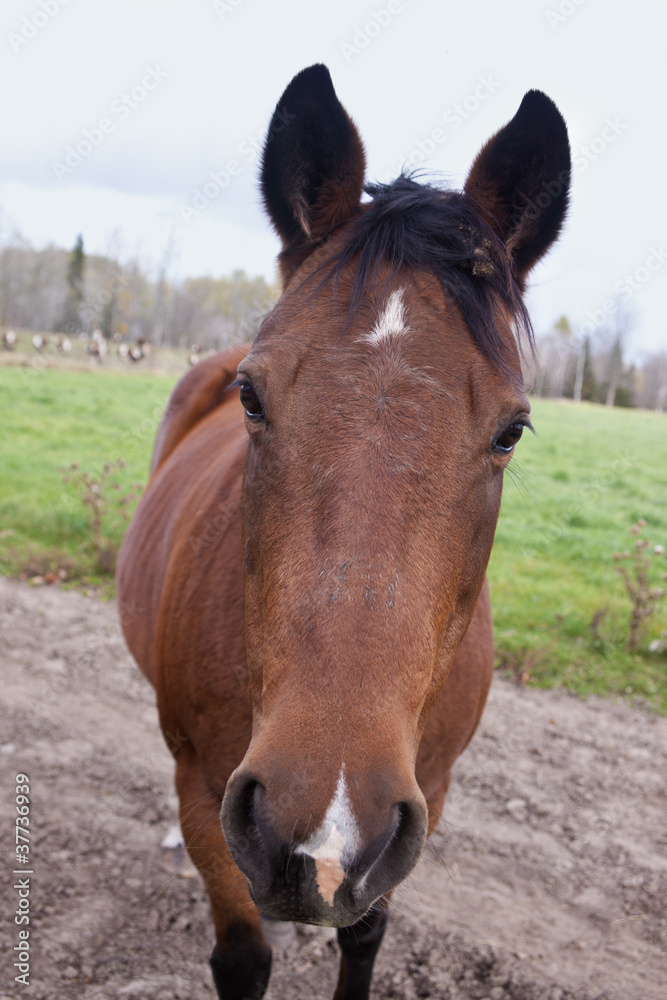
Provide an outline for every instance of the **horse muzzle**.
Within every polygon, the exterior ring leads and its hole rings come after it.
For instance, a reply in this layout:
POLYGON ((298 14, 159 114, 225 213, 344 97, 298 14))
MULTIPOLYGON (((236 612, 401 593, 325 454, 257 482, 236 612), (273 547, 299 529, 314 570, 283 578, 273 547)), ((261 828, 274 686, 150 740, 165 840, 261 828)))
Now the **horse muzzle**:
POLYGON ((346 816, 343 802, 334 800, 317 832, 298 843, 278 833, 266 787, 257 778, 238 770, 230 781, 222 805, 221 817, 224 834, 233 859, 247 879, 252 898, 264 915, 280 920, 340 927, 353 924, 365 914, 379 897, 393 889, 414 867, 423 849, 427 833, 427 808, 421 793, 394 803, 373 819, 373 832, 365 836, 361 825, 350 815, 346 816))

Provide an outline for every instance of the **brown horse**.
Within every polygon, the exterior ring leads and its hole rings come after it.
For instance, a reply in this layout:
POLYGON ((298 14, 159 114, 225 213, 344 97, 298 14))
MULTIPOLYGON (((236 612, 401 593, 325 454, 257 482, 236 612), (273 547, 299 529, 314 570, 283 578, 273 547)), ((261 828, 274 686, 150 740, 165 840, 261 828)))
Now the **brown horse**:
POLYGON ((266 208, 281 239, 282 296, 247 353, 230 351, 200 362, 176 386, 158 433, 150 481, 123 544, 117 579, 127 641, 140 667, 156 688, 161 726, 175 757, 181 825, 189 853, 207 885, 217 937, 211 963, 218 995, 225 1000, 262 997, 272 960, 260 917, 336 926, 342 955, 336 998, 366 999, 392 888, 410 872, 440 817, 453 764, 476 731, 492 674, 492 620, 485 575, 499 509, 504 470, 529 419, 514 332, 531 332, 521 294, 527 273, 553 242, 564 220, 571 162, 565 124, 551 100, 535 90, 526 94, 516 115, 478 154, 462 193, 441 191, 408 178, 364 188, 364 151, 357 130, 339 102, 325 66, 312 66, 293 79, 277 106, 263 153, 262 187, 266 208))

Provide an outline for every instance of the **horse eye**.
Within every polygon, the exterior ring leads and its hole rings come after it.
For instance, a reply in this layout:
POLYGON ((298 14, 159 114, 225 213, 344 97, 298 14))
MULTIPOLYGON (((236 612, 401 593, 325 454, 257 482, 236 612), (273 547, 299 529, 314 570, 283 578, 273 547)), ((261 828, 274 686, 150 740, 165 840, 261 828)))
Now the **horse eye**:
POLYGON ((247 381, 240 384, 240 401, 243 406, 247 416, 251 419, 257 420, 262 418, 263 414, 261 404, 253 387, 247 381))
POLYGON ((521 423, 513 423, 493 442, 492 451, 506 454, 511 452, 520 439, 522 435, 525 425, 521 423))

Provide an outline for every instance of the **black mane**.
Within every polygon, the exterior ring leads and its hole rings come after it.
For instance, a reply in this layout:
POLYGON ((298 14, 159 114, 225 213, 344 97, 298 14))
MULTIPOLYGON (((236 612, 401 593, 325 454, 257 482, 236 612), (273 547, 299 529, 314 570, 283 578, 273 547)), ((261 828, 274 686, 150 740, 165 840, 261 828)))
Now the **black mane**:
POLYGON ((350 236, 342 252, 327 274, 337 280, 352 263, 357 262, 350 311, 355 312, 361 303, 371 280, 382 263, 388 264, 393 274, 404 266, 427 272, 439 280, 445 291, 458 306, 473 337, 483 353, 503 368, 507 368, 507 353, 496 325, 498 301, 505 306, 514 320, 519 334, 524 334, 529 346, 533 345, 532 325, 504 245, 463 194, 418 183, 410 176, 402 174, 390 184, 369 184, 364 189, 373 199, 358 218, 352 222, 350 236))

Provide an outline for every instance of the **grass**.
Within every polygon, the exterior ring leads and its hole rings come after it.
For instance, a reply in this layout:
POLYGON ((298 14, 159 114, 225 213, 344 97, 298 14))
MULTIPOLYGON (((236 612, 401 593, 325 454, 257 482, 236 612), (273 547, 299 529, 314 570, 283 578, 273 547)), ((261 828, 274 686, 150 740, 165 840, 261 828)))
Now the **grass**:
MULTIPOLYGON (((609 409, 598 406, 536 401, 532 416, 538 435, 525 434, 510 467, 490 568, 499 666, 522 681, 547 686, 563 685, 580 694, 615 694, 638 699, 667 714, 667 658, 647 651, 648 642, 667 627, 667 600, 662 602, 639 652, 630 654, 626 647, 631 604, 615 571, 614 551, 632 549, 631 527, 640 517, 646 520, 645 537, 667 547, 666 416, 641 411, 609 409)), ((64 570, 72 582, 112 594, 111 578, 101 570, 92 547, 89 518, 76 483, 63 483, 60 470, 77 462, 79 469, 98 476, 105 463, 123 459, 127 466, 117 472, 118 488, 111 496, 117 499, 131 492, 132 484, 146 481, 151 446, 162 410, 175 378, 133 371, 128 374, 0 367, 0 392, 3 402, 3 437, 0 452, 0 573, 29 576, 64 570)), ((124 525, 117 502, 106 519, 106 532, 113 546, 119 544, 124 525)), ((667 568, 667 556, 653 564, 656 585, 667 568)))
MULTIPOLYGON (((667 417, 639 410, 608 409, 600 406, 536 400, 532 408, 536 436, 524 435, 508 475, 489 573, 492 587, 498 662, 519 678, 545 686, 563 685, 580 694, 618 694, 639 698, 667 713, 666 657, 648 652, 648 643, 667 627, 667 599, 661 603, 638 653, 629 653, 626 647, 631 607, 613 557, 614 552, 633 549, 632 525, 641 517, 647 522, 642 534, 654 544, 667 543, 667 417)), ((666 557, 652 558, 653 580, 658 587, 667 568, 666 557)))
POLYGON ((133 484, 146 481, 151 447, 160 417, 175 378, 151 375, 49 370, 38 372, 21 368, 0 367, 0 396, 3 401, 3 438, 0 450, 0 572, 12 575, 42 576, 48 572, 64 571, 70 580, 110 592, 110 578, 100 568, 92 542, 89 519, 76 474, 59 472, 76 463, 80 469, 100 477, 105 463, 126 462, 113 476, 119 489, 107 491, 113 505, 107 520, 107 533, 110 543, 118 546, 125 526, 119 501, 132 492, 133 484))

